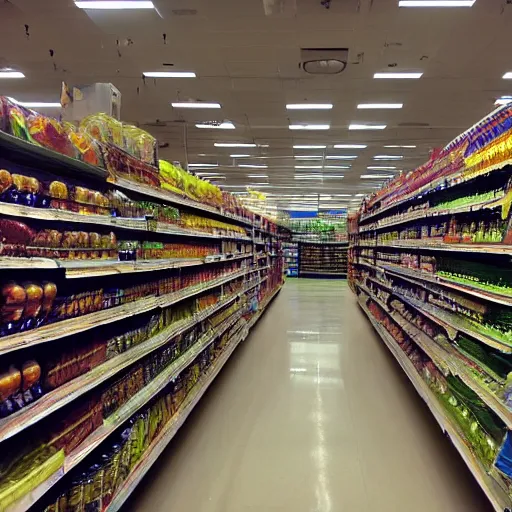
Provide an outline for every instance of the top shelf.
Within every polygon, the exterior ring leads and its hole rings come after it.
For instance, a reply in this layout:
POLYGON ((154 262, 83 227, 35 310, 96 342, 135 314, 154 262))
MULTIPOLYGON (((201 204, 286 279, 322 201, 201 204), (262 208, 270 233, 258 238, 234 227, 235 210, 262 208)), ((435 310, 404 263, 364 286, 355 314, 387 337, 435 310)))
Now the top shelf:
POLYGON ((111 178, 107 170, 61 154, 49 149, 28 142, 0 131, 0 153, 4 153, 9 160, 50 173, 75 179, 79 178, 88 179, 105 184, 108 180, 117 188, 133 192, 151 199, 164 202, 168 204, 182 206, 220 219, 245 225, 252 226, 252 222, 245 218, 228 213, 216 208, 161 189, 154 188, 142 183, 137 183, 122 177, 111 178))

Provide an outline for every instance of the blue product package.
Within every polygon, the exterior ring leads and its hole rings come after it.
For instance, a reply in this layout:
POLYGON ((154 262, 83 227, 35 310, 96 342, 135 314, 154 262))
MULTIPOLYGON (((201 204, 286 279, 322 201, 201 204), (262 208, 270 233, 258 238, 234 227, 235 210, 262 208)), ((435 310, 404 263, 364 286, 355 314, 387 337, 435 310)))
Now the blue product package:
POLYGON ((505 440, 498 455, 496 459, 495 465, 501 472, 509 477, 512 477, 512 442, 510 432, 507 432, 505 440))

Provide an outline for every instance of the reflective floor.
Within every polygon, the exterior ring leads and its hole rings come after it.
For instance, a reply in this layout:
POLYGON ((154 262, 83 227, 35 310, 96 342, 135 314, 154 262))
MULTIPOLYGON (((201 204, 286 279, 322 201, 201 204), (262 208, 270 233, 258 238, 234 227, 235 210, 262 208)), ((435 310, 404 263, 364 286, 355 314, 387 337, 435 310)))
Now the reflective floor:
POLYGON ((474 480, 387 349, 374 332, 344 281, 306 280, 289 280, 251 335, 237 350, 185 425, 143 481, 124 510, 163 512, 349 512, 369 511, 390 512, 490 512, 491 508, 474 480))

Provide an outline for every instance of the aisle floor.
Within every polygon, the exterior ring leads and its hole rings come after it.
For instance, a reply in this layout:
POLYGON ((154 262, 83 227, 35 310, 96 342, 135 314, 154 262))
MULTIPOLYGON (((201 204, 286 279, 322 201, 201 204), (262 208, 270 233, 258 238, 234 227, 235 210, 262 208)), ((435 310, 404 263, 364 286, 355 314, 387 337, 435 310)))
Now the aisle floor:
POLYGON ((490 512, 491 508, 475 481, 397 364, 371 327, 345 282, 335 281, 290 279, 246 341, 237 350, 179 433, 147 475, 125 507, 124 511, 179 512, 353 512, 377 510, 381 512, 490 512))

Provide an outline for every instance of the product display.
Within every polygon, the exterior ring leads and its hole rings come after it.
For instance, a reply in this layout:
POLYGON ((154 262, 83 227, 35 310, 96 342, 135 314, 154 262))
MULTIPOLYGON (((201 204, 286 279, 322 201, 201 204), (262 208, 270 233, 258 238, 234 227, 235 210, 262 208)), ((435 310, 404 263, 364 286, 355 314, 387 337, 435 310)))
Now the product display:
POLYGON ((299 277, 330 277, 346 277, 347 273, 347 252, 348 246, 346 243, 322 242, 298 242, 298 257, 299 277))
POLYGON ((512 284, 508 262, 511 251, 510 216, 511 195, 509 167, 512 111, 509 105, 495 111, 433 156, 428 163, 414 171, 398 176, 364 202, 360 212, 349 219, 349 276, 351 287, 358 295, 359 303, 459 451, 497 510, 508 510, 512 505, 512 473, 508 459, 510 451, 509 430, 512 426, 512 284))
POLYGON ((48 118, 1 98, 1 129, 32 144, 23 149, 27 152, 39 145, 52 151, 45 158, 55 158, 52 167, 40 171, 17 161, 16 154, 2 162, 0 173, 0 257, 5 266, 0 279, 0 435, 4 455, 0 470, 0 509, 71 511, 107 510, 114 502, 121 504, 134 488, 130 481, 142 464, 152 465, 151 451, 167 444, 239 342, 243 340, 283 283, 283 265, 277 227, 267 220, 247 212, 233 196, 221 193, 217 187, 163 161, 158 172, 155 140, 143 131, 102 114, 86 117, 78 127, 48 118), (80 175, 70 177, 65 164, 53 151, 95 166, 106 164, 110 178, 102 183, 87 166, 80 175), (117 184, 122 176, 140 182, 141 192, 117 184))

